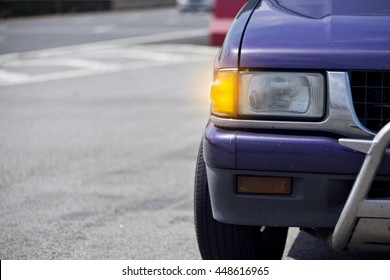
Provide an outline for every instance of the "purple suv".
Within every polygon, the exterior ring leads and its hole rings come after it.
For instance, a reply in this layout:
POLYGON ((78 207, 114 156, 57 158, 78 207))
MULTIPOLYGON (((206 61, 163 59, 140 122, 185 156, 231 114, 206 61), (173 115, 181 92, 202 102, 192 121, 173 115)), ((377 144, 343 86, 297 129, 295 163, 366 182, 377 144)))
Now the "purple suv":
POLYGON ((211 117, 203 136, 198 157, 195 184, 195 223, 199 248, 203 259, 280 259, 283 253, 288 227, 297 227, 325 240, 336 250, 363 251, 390 251, 390 151, 388 147, 390 143, 390 76, 390 2, 377 0, 250 0, 238 14, 215 61, 214 81, 211 87, 211 117))

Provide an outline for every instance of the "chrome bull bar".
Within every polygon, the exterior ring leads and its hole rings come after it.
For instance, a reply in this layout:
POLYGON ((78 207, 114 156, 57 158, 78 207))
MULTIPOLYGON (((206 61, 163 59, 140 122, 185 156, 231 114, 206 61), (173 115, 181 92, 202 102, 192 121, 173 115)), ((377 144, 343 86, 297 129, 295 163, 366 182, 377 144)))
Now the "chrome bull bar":
POLYGON ((378 132, 373 140, 339 139, 339 143, 342 145, 366 154, 365 160, 357 177, 331 237, 330 242, 333 249, 338 250, 347 249, 351 251, 390 251, 390 198, 380 199, 368 199, 367 196, 378 169, 382 161, 383 156, 390 143, 390 122, 378 132))

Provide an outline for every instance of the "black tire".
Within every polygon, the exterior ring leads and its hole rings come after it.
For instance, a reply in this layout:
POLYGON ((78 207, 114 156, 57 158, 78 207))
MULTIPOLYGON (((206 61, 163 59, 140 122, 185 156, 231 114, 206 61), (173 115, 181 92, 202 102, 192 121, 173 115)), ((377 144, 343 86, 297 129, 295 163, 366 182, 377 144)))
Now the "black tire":
POLYGON ((277 260, 282 258, 286 240, 288 228, 235 225, 222 223, 214 220, 212 214, 205 163, 203 157, 203 146, 201 142, 197 161, 194 194, 194 202, 195 224, 196 233, 198 244, 202 259, 213 260, 226 260, 230 259, 245 260, 255 259, 264 260, 277 260))

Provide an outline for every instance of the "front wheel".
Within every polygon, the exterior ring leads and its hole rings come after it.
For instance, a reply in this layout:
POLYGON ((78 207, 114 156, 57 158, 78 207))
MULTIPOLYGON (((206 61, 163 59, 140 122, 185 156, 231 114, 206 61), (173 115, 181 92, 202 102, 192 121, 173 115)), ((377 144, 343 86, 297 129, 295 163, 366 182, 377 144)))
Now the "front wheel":
POLYGON ((194 194, 194 202, 195 224, 196 234, 199 248, 202 258, 210 260, 240 259, 244 260, 257 259, 268 260, 281 259, 284 251, 288 228, 235 225, 222 223, 214 220, 212 214, 205 163, 203 157, 203 146, 201 142, 199 150, 196 168, 196 172, 194 194))

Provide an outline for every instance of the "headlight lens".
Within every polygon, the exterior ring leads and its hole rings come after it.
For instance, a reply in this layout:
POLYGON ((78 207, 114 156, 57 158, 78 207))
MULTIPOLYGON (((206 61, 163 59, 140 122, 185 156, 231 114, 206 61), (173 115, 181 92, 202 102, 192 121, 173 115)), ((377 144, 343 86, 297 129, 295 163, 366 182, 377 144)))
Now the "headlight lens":
POLYGON ((238 108, 238 115, 252 117, 281 118, 309 118, 316 119, 321 118, 324 114, 324 102, 325 98, 324 87, 324 79, 323 75, 316 73, 270 72, 240 72, 240 84, 238 108))
POLYGON ((238 88, 237 77, 237 73, 236 69, 227 69, 225 70, 220 70, 215 73, 215 78, 211 86, 210 98, 211 100, 211 110, 214 115, 223 116, 235 117, 237 114, 237 94, 238 88))

